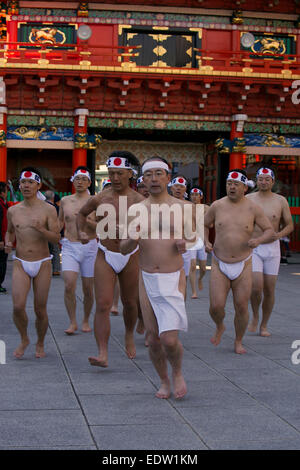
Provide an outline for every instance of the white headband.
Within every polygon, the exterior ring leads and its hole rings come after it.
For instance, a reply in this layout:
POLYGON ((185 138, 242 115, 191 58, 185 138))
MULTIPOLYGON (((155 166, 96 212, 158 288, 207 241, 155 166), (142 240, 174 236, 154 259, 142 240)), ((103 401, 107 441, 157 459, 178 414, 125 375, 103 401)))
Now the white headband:
POLYGON ((106 161, 107 168, 114 168, 127 169, 131 170, 132 169, 129 163, 127 158, 119 157, 111 157, 106 161))
POLYGON ((140 176, 137 180, 137 185, 143 184, 144 182, 143 176, 140 176))
POLYGON ((171 182, 171 186, 176 185, 174 184, 178 184, 186 187, 187 185, 187 184, 186 180, 182 177, 178 177, 174 178, 171 182))
POLYGON ((233 172, 229 172, 227 179, 227 180, 231 180, 238 181, 244 184, 244 185, 248 185, 248 180, 246 176, 241 173, 236 171, 231 171, 233 172))
POLYGON ((144 163, 142 167, 142 172, 144 175, 145 171, 153 169, 163 169, 169 172, 169 169, 168 164, 162 161, 158 160, 152 160, 144 163))
POLYGON ((20 179, 30 179, 36 181, 37 183, 41 183, 41 179, 38 174, 35 173, 31 171, 23 171, 21 174, 20 179))
POLYGON ((102 186, 102 190, 106 185, 111 184, 111 180, 109 179, 107 179, 103 181, 102 186))
POLYGON ((271 176, 274 181, 275 177, 274 173, 271 169, 267 168, 261 168, 257 171, 256 176, 257 177, 261 175, 266 176, 271 176))
POLYGON ((202 195, 203 195, 203 193, 200 189, 196 188, 192 188, 190 192, 190 194, 197 194, 195 193, 202 195))
POLYGON ((79 171, 78 169, 70 179, 71 182, 73 182, 75 178, 75 177, 80 175, 85 176, 89 178, 90 181, 91 179, 90 173, 87 170, 83 169, 79 169, 79 171))

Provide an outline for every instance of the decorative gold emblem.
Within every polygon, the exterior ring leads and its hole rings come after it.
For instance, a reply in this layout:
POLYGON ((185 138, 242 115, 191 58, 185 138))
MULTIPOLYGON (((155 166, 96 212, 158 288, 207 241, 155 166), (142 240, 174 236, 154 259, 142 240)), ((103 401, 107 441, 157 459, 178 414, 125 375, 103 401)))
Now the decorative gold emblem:
POLYGON ((29 36, 29 42, 33 43, 46 44, 54 45, 57 44, 61 44, 65 43, 66 39, 66 37, 64 33, 55 27, 53 26, 51 27, 44 27, 39 29, 37 28, 32 28, 30 33, 29 36))

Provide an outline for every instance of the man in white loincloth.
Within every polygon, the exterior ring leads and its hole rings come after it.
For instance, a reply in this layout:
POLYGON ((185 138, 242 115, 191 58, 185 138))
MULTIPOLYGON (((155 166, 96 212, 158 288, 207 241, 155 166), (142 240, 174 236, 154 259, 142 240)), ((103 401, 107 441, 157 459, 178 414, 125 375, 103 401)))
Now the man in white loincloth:
MULTIPOLYGON (((184 298, 186 280, 183 265, 182 253, 186 252, 186 242, 184 238, 183 216, 177 220, 175 216, 168 218, 162 215, 158 220, 154 230, 151 222, 154 209, 163 206, 169 210, 175 206, 181 216, 186 205, 191 203, 175 198, 168 194, 167 187, 170 180, 168 163, 160 157, 152 157, 144 162, 142 169, 144 182, 150 194, 148 198, 131 208, 143 214, 144 218, 140 226, 140 234, 136 237, 131 237, 121 242, 121 252, 126 253, 130 252, 139 245, 141 271, 139 291, 141 307, 148 340, 150 357, 160 378, 160 388, 156 394, 158 398, 166 399, 170 397, 171 391, 171 385, 168 373, 168 361, 172 367, 173 389, 175 398, 182 398, 187 392, 187 387, 182 372, 182 366, 183 348, 178 336, 180 330, 187 331, 187 319, 184 298), (177 238, 178 228, 182 237, 177 238), (166 232, 163 232, 163 226, 166 222, 166 232)), ((190 223, 195 220, 193 212, 190 223)))
MULTIPOLYGON (((251 302, 253 313, 253 318, 248 328, 249 331, 256 332, 259 320, 259 308, 262 301, 262 319, 259 330, 261 336, 270 336, 270 332, 267 329, 267 324, 270 318, 274 304, 275 298, 275 289, 280 263, 280 238, 285 237, 293 231, 293 222, 289 206, 287 200, 281 195, 271 192, 275 182, 275 176, 273 170, 269 168, 263 167, 258 170, 256 175, 258 192, 250 193, 247 197, 256 204, 260 206, 270 221, 274 229, 275 233, 272 242, 261 244, 253 250, 252 261, 252 287, 251 302), (284 228, 279 228, 281 223, 284 228)), ((255 224, 253 238, 261 236, 261 229, 255 224)))
POLYGON ((235 317, 234 321, 236 337, 234 351, 239 354, 247 352, 241 343, 248 324, 248 302, 250 298, 252 281, 251 261, 252 249, 262 243, 268 242, 273 238, 274 232, 270 222, 263 212, 261 208, 245 196, 248 186, 248 180, 244 170, 237 169, 229 172, 226 185, 227 196, 215 201, 210 207, 205 216, 205 243, 207 251, 212 253, 212 267, 210 279, 210 314, 216 325, 216 332, 210 341, 215 345, 219 344, 225 329, 224 322, 226 301, 230 288, 232 291, 235 310, 235 317), (216 236, 213 248, 208 239, 209 227, 214 224, 216 236), (261 229, 261 235, 256 238, 251 237, 256 223, 261 229))
MULTIPOLYGON (((104 237, 105 233, 97 233, 99 238, 97 254, 95 265, 95 290, 96 308, 94 324, 94 333, 98 348, 98 356, 89 358, 90 365, 104 367, 108 367, 108 345, 110 334, 110 313, 113 302, 115 281, 118 275, 120 290, 120 295, 123 306, 123 317, 125 325, 125 350, 128 358, 132 359, 137 355, 134 340, 134 331, 138 314, 138 275, 139 271, 137 250, 133 250, 130 254, 124 256, 120 251, 120 244, 119 233, 115 233, 104 237)), ((84 229, 87 216, 95 210, 97 215, 103 206, 114 209, 116 227, 119 223, 119 206, 125 199, 126 211, 128 207, 144 199, 142 195, 130 188, 129 184, 133 174, 132 166, 139 165, 139 161, 131 152, 123 151, 114 151, 107 160, 107 165, 111 187, 102 191, 88 201, 79 212, 77 217, 78 235, 82 243, 86 243, 88 239, 84 229)), ((105 215, 97 216, 100 225, 101 220, 106 219, 105 215)))
POLYGON ((47 303, 52 273, 52 266, 48 243, 58 243, 60 236, 56 209, 39 198, 38 193, 42 183, 41 176, 37 169, 31 167, 23 168, 20 176, 19 185, 24 200, 8 209, 8 227, 5 239, 5 252, 10 254, 15 238, 16 240, 16 256, 14 256, 12 279, 13 318, 21 337, 21 343, 14 352, 14 356, 19 359, 23 357, 25 350, 29 344, 29 339, 27 331, 28 319, 26 312, 26 300, 32 283, 34 295, 34 309, 36 316, 37 341, 36 346, 36 357, 41 358, 45 356, 44 341, 48 327, 47 303))

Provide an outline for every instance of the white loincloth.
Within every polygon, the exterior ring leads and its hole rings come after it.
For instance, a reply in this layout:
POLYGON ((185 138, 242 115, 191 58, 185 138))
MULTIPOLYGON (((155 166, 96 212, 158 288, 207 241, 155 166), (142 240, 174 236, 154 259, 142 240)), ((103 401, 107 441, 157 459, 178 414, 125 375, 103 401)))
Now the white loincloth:
POLYGON ((124 269, 128 262, 132 254, 139 250, 139 246, 137 246, 131 253, 124 255, 122 253, 110 251, 106 247, 102 245, 100 241, 98 241, 98 247, 104 252, 106 261, 112 268, 117 274, 121 272, 124 269))
POLYGON ((159 335, 163 332, 167 331, 178 330, 187 331, 187 315, 186 313, 184 297, 178 288, 180 276, 180 270, 172 273, 149 273, 141 270, 142 273, 145 289, 157 320, 159 335))
POLYGON ((44 261, 51 260, 53 256, 53 255, 50 256, 40 260, 34 261, 26 261, 14 255, 11 257, 15 260, 19 260, 21 262, 23 269, 28 276, 32 278, 35 278, 39 272, 41 265, 44 261))
POLYGON ((226 263, 217 258, 214 252, 212 250, 212 254, 218 263, 220 271, 229 279, 232 281, 238 278, 242 272, 244 268, 245 262, 251 258, 252 254, 252 253, 245 259, 239 262, 231 263, 226 263))
POLYGON ((260 245, 253 250, 252 267, 252 272, 261 272, 268 275, 278 275, 280 264, 281 255, 280 248, 280 240, 275 241, 270 243, 260 245))

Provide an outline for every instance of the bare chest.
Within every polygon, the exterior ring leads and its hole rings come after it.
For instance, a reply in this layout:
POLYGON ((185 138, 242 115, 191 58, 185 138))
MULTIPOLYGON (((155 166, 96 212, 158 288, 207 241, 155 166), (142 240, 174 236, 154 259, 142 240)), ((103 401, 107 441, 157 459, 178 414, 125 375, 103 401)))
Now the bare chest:
POLYGON ((227 211, 219 210, 216 216, 215 225, 216 231, 220 233, 225 232, 229 232, 233 235, 238 232, 238 233, 245 232, 252 232, 254 227, 254 217, 252 212, 247 210, 245 211, 240 210, 232 211, 227 211))

